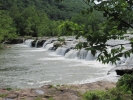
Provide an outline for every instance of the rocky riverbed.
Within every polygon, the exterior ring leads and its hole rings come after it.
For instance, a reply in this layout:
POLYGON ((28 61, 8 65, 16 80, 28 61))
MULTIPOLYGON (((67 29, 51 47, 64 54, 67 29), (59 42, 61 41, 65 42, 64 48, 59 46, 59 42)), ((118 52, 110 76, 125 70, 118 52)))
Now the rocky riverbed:
POLYGON ((116 85, 115 83, 107 81, 98 81, 96 82, 83 84, 67 85, 55 85, 57 86, 50 85, 46 85, 39 88, 22 89, 9 89, 11 88, 4 89, 0 89, 0 100, 81 100, 82 98, 82 94, 86 92, 86 91, 95 90, 107 90, 115 87, 116 85))

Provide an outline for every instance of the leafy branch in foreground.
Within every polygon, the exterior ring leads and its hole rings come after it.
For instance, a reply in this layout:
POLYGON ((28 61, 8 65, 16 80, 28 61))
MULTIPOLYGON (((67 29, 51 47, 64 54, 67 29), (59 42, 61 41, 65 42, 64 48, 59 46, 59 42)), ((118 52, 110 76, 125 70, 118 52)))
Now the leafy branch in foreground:
MULTIPOLYGON (((133 28, 133 1, 129 0, 109 0, 105 1, 101 0, 83 0, 88 6, 88 7, 84 12, 83 10, 82 14, 90 14, 96 11, 98 11, 102 13, 104 18, 106 19, 102 22, 96 23, 98 24, 92 27, 88 28, 85 28, 89 26, 85 26, 82 31, 82 33, 78 32, 80 30, 76 30, 77 32, 79 34, 75 34, 78 39, 81 36, 87 39, 86 43, 89 44, 89 48, 88 45, 85 47, 87 50, 91 50, 92 54, 94 55, 97 53, 99 53, 97 60, 104 62, 102 63, 110 63, 114 64, 115 63, 121 59, 121 57, 130 57, 130 54, 133 53, 133 45, 132 41, 128 40, 129 42, 130 43, 113 44, 107 44, 108 41, 112 39, 115 40, 122 40, 127 38, 125 35, 125 33, 126 35, 128 30, 133 28), (127 44, 129 44, 130 49, 124 48, 127 44), (93 27, 98 27, 98 28, 93 30, 93 27), (108 46, 111 50, 109 51, 107 50, 108 46)), ((80 43, 80 47, 79 49, 84 46, 80 43)), ((75 30, 72 30, 73 33, 75 30)), ((66 30, 64 31, 69 31, 67 30, 66 30)), ((69 32, 71 31, 70 29, 69 32)), ((70 27, 72 27, 71 25, 70 27)))

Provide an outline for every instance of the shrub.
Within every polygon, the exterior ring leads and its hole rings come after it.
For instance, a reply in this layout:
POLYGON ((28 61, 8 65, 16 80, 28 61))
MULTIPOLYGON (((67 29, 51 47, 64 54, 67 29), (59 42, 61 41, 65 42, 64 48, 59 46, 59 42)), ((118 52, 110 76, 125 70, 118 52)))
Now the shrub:
POLYGON ((107 100, 107 99, 103 97, 109 97, 109 94, 105 92, 107 91, 94 90, 96 91, 90 91, 85 93, 84 95, 84 99, 87 100, 107 100))
POLYGON ((133 95, 133 73, 131 74, 125 74, 118 80, 117 84, 117 88, 125 92, 131 92, 133 95))
POLYGON ((122 91, 120 91, 116 88, 112 89, 108 91, 102 91, 98 90, 90 91, 86 92, 83 96, 84 96, 84 100, 132 100, 131 97, 131 95, 130 94, 126 94, 122 91))

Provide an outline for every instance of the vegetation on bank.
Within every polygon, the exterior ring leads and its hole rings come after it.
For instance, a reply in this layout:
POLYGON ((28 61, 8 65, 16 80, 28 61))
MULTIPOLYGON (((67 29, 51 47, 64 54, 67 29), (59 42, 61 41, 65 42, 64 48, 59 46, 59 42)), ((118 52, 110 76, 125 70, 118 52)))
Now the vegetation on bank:
POLYGON ((117 84, 116 88, 109 90, 104 91, 98 90, 90 91, 86 92, 83 96, 84 100, 133 100, 133 72, 130 76, 130 74, 126 74, 121 77, 117 83, 117 84))
POLYGON ((31 36, 35 37, 40 36, 58 36, 59 32, 58 26, 62 23, 63 20, 70 19, 75 15, 85 8, 85 4, 83 1, 79 0, 73 1, 75 0, 68 0, 62 3, 59 3, 54 0, 37 0, 39 1, 33 0, 22 0, 24 1, 16 0, 1 0, 0 3, 0 43, 6 41, 6 40, 16 38, 16 36, 31 36))
MULTIPOLYGON (((105 43, 110 39, 126 39, 125 35, 126 31, 133 28, 133 1, 129 0, 117 0, 119 1, 113 0, 109 1, 97 0, 82 0, 86 3, 84 3, 79 0, 65 0, 61 3, 58 3, 53 0, 22 0, 24 1, 16 0, 1 0, 0 3, 0 43, 3 43, 9 40, 11 40, 19 36, 31 36, 35 37, 42 36, 47 36, 70 35, 76 35, 77 40, 81 36, 85 37, 87 41, 86 43, 81 43, 77 45, 78 49, 85 48, 91 51, 94 56, 99 50, 100 52, 98 59, 104 63, 115 63, 120 60, 120 57, 130 57, 130 54, 133 53, 133 40, 131 37, 129 44, 131 45, 131 49, 127 49, 125 50, 124 43, 116 45, 110 45, 105 43), (107 52, 107 46, 113 47, 111 52, 107 52), (82 11, 86 6, 87 4, 88 6, 87 10, 82 11), (90 45, 89 49, 87 46, 88 42, 90 45), (80 13, 78 12, 83 11, 80 13)), ((117 88, 113 90, 109 90, 106 94, 104 91, 94 91, 85 93, 84 96, 85 100, 128 100, 133 100, 132 96, 133 94, 133 80, 132 75, 125 75, 117 82, 117 88)), ((64 0, 55 0, 57 1, 62 1, 64 0)))
POLYGON ((58 100, 60 97, 63 100, 70 100, 68 99, 74 100, 72 99, 76 100, 78 98, 80 100, 133 100, 132 85, 133 87, 132 81, 133 83, 133 73, 132 75, 124 74, 126 75, 122 76, 116 84, 116 88, 110 88, 115 86, 113 85, 115 84, 108 82, 98 82, 90 83, 82 85, 59 85, 59 84, 55 86, 51 85, 46 85, 40 88, 23 90, 24 89, 16 89, 14 90, 10 88, 7 88, 2 91, 6 91, 2 94, 0 95, 0 99, 5 98, 12 98, 13 95, 14 97, 15 99, 22 98, 27 100, 31 95, 32 93, 32 99, 37 100, 42 100, 46 98, 46 99, 51 100, 58 100), (45 91, 45 93, 43 94, 38 94, 39 89, 41 91, 45 91), (27 93, 27 96, 23 95, 21 95, 25 93, 27 93), (35 95, 36 93, 37 91, 37 95, 35 95), (92 84, 92 88, 91 86, 92 84), (12 95, 10 95, 11 93, 12 95), (95 90, 96 89, 98 90, 95 90), (101 89, 103 90, 100 90, 101 89), (89 91, 86 91, 87 90, 89 91), (19 94, 16 94, 17 93, 19 94))
MULTIPOLYGON (((94 19, 94 14, 92 15, 82 15, 81 12, 88 6, 81 0, 75 0, 77 1, 72 0, 68 0, 61 3, 57 2, 55 1, 57 0, 37 0, 39 1, 33 0, 27 0, 23 1, 13 0, 1 0, 0 3, 0 22, 1 20, 0 27, 0 43, 16 38, 18 36, 31 36, 35 37, 42 36, 52 36, 67 35, 71 35, 70 33, 64 32, 57 26, 59 26, 67 20, 71 25, 71 22, 76 23, 82 26, 84 26, 84 28, 90 28, 87 26, 89 26, 95 22, 94 20, 98 18, 98 20, 102 20, 104 18, 102 17, 98 17, 94 19)), ((102 15, 98 12, 95 13, 95 15, 99 16, 100 14, 100 16, 102 15)))
MULTIPOLYGON (((127 37, 125 35, 129 29, 133 29, 133 8, 132 10, 133 5, 133 1, 129 0, 117 0, 119 1, 113 0, 109 1, 97 0, 83 0, 88 6, 88 8, 84 11, 82 11, 82 14, 85 15, 89 15, 89 21, 87 20, 88 23, 90 23, 86 25, 85 23, 83 24, 84 26, 83 28, 79 30, 73 26, 67 23, 63 24, 65 23, 62 24, 64 32, 64 33, 68 33, 73 32, 71 33, 76 33, 76 38, 79 38, 81 36, 85 37, 87 41, 86 44, 90 43, 90 47, 87 46, 89 45, 84 45, 84 42, 80 43, 79 49, 84 48, 86 48, 86 50, 90 50, 92 53, 94 55, 100 52, 100 53, 97 58, 97 60, 101 61, 103 64, 108 63, 116 64, 116 62, 121 60, 121 57, 125 57, 126 58, 131 56, 129 55, 133 53, 133 38, 130 38, 129 43, 113 44, 107 44, 107 41, 111 39, 113 40, 117 40, 117 39, 121 40, 125 39, 126 41, 127 37), (131 48, 130 49, 126 49, 126 45, 129 44, 131 48), (108 53, 107 47, 111 47, 111 51, 109 52, 108 53)), ((60 1, 66 1, 64 0, 57 0, 60 1)))
POLYGON ((26 0, 19 2, 21 1, 15 0, 1 0, 0 3, 0 22, 1 20, 0 27, 0 43, 13 39, 17 36, 34 36, 32 37, 44 36, 75 35, 77 39, 81 36, 85 38, 86 38, 87 42, 80 43, 77 49, 86 48, 86 50, 91 50, 91 51, 94 56, 97 52, 101 51, 97 59, 102 62, 105 63, 115 63, 120 60, 120 57, 129 57, 132 52, 133 54, 132 46, 133 48, 133 39, 130 39, 129 45, 130 44, 131 45, 131 49, 125 49, 124 45, 127 45, 127 43, 118 44, 118 45, 112 44, 114 45, 106 44, 107 40, 114 39, 125 39, 127 38, 123 35, 127 33, 126 32, 126 31, 133 28, 132 24, 133 20, 133 11, 132 13, 133 2, 131 1, 125 0, 121 0, 116 2, 115 0, 109 1, 89 0, 75 0, 77 1, 71 0, 38 0, 40 1, 32 0, 26 0), (107 46, 112 47, 111 52, 107 52, 107 46), (58 13, 56 12, 61 12, 60 15, 55 15, 58 13), (88 42, 90 46, 90 47, 87 46, 88 42), (65 16, 70 15, 69 17, 65 17, 65 16), (62 12, 66 14, 64 16, 62 12), (62 14, 64 17, 60 17, 62 14), (56 1, 61 1, 63 2, 58 2, 56 1), (51 11, 52 13, 54 15, 51 15, 51 11), (86 8, 85 10, 83 9, 86 8))

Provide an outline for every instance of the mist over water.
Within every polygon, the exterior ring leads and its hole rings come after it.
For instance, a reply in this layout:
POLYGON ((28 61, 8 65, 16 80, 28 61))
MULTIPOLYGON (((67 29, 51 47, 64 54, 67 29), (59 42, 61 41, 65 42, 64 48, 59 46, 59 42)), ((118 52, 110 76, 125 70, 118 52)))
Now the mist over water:
MULTIPOLYGON (((39 87, 48 84, 54 84, 52 85, 61 84, 79 84, 91 82, 95 81, 99 81, 103 80, 108 81, 117 81, 118 77, 116 76, 115 72, 113 72, 109 75, 107 75, 108 71, 114 67, 110 65, 103 65, 95 60, 91 60, 89 61, 76 58, 71 59, 71 56, 69 59, 68 54, 67 57, 61 56, 64 55, 63 51, 57 51, 58 52, 49 51, 48 52, 47 47, 43 48, 32 48, 27 46, 27 45, 22 44, 18 44, 16 45, 10 45, 10 48, 8 48, 4 50, 0 50, 0 88, 4 87, 19 88, 28 88, 39 87), (61 54, 59 52, 63 55, 58 55, 61 54)), ((83 59, 84 55, 85 54, 81 54, 83 59)), ((49 46, 51 45, 46 45, 49 46)))

